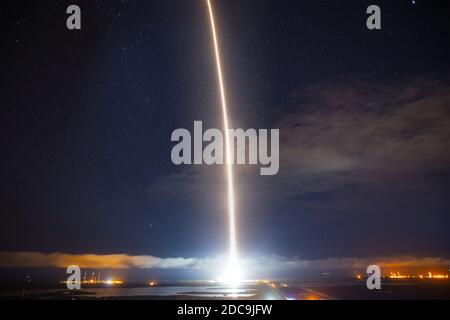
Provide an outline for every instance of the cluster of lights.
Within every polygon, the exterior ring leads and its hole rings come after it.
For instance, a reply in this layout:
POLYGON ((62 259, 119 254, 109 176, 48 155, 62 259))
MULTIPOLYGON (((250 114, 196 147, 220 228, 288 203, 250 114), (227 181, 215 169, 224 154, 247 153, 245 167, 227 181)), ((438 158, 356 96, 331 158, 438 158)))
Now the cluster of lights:
MULTIPOLYGON (((449 275, 447 274, 433 274, 432 272, 428 272, 425 274, 411 275, 403 274, 399 272, 390 272, 390 274, 386 276, 386 278, 393 279, 449 279, 449 275)), ((355 277, 358 280, 362 280, 363 276, 360 274, 356 274, 355 277)))
POLYGON ((118 285, 123 284, 123 281, 119 280, 99 280, 89 279, 91 280, 75 281, 62 281, 59 283, 65 284, 69 283, 74 284, 96 285, 104 284, 111 285, 118 285))
POLYGON ((415 276, 413 275, 404 275, 399 272, 395 273, 393 272, 392 271, 388 277, 391 279, 406 279, 415 278, 415 276))
POLYGON ((399 272, 391 272, 388 278, 393 279, 441 279, 449 279, 449 275, 447 274, 434 274, 430 272, 424 275, 423 274, 415 275, 406 275, 402 274, 399 272))

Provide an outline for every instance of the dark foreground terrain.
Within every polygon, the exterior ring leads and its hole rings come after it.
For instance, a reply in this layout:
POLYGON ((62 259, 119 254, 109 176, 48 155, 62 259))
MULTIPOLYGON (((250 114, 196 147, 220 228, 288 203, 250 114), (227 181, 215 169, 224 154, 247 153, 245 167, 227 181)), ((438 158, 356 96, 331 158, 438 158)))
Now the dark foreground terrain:
POLYGON ((450 300, 450 281, 431 281, 389 280, 383 281, 381 290, 368 290, 364 281, 349 280, 341 281, 271 281, 242 283, 236 286, 228 286, 220 283, 206 282, 165 282, 151 286, 144 284, 130 284, 115 286, 85 286, 80 290, 69 290, 63 285, 43 284, 27 284, 27 286, 7 285, 0 289, 0 299, 5 300, 13 299, 36 300, 94 300, 98 299, 109 300, 234 300, 355 300, 368 300, 431 299, 438 299, 450 300))

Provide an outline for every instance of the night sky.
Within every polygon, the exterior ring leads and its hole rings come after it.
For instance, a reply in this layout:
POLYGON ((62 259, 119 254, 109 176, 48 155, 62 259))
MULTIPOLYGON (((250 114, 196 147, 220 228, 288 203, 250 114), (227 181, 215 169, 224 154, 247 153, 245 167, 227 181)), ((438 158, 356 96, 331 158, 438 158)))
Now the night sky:
MULTIPOLYGON (((236 166, 238 238, 242 255, 297 257, 316 260, 330 257, 427 256, 450 258, 450 11, 446 1, 358 1, 218 0, 214 2, 221 45, 232 126, 236 128, 280 128, 280 172, 274 176, 259 176, 259 166, 236 166), (377 3, 382 9, 382 30, 369 31, 366 27, 366 7, 377 3)), ((221 113, 206 4, 201 0, 125 1, 73 1, 5 1, 0 5, 1 35, 1 180, 0 251, 19 251, 144 255, 160 257, 210 257, 227 251, 227 230, 224 171, 222 166, 177 166, 171 163, 171 132, 179 127, 193 130, 193 120, 202 120, 205 127, 221 127, 221 113), (82 11, 82 31, 68 31, 65 24, 67 5, 78 4, 82 11)))

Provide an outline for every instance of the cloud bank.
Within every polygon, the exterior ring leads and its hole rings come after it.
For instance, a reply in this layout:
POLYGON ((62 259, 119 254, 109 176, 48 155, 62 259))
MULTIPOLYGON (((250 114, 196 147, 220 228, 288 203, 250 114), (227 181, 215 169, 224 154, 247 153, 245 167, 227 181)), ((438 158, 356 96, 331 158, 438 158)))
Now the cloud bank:
POLYGON ((196 263, 196 259, 177 258, 160 258, 146 255, 138 256, 132 256, 125 254, 112 254, 108 255, 88 254, 70 254, 57 252, 57 253, 21 252, 0 252, 0 267, 48 267, 65 268, 70 265, 77 265, 83 268, 103 268, 118 269, 139 268, 156 269, 179 268, 193 267, 196 263))
MULTIPOLYGON (((108 269, 181 269, 219 270, 223 263, 223 257, 203 258, 161 258, 148 255, 142 255, 112 254, 108 255, 86 254, 48 253, 30 252, 0 252, 0 268, 35 267, 45 267, 66 268, 70 265, 77 265, 83 268, 108 269)), ((414 257, 410 256, 363 258, 351 257, 310 260, 298 258, 291 258, 276 256, 259 256, 241 260, 243 268, 253 273, 290 270, 328 270, 351 269, 365 269, 368 265, 376 264, 383 268, 416 268, 439 267, 448 268, 450 260, 439 257, 414 257)))

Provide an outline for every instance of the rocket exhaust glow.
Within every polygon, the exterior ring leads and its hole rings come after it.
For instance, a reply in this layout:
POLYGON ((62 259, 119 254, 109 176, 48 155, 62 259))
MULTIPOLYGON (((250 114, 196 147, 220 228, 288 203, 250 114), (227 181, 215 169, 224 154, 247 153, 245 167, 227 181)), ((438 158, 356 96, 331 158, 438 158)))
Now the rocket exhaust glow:
POLYGON ((208 7, 212 34, 213 40, 215 57, 217 69, 217 73, 223 116, 223 122, 225 141, 225 145, 226 161, 225 165, 226 169, 227 185, 228 213, 229 231, 229 254, 228 269, 226 277, 228 282, 234 282, 239 280, 238 260, 236 234, 235 203, 234 194, 233 171, 230 146, 230 139, 228 129, 230 129, 229 124, 227 107, 227 103, 223 78, 220 52, 219 47, 216 30, 214 15, 210 0, 206 0, 208 7))

